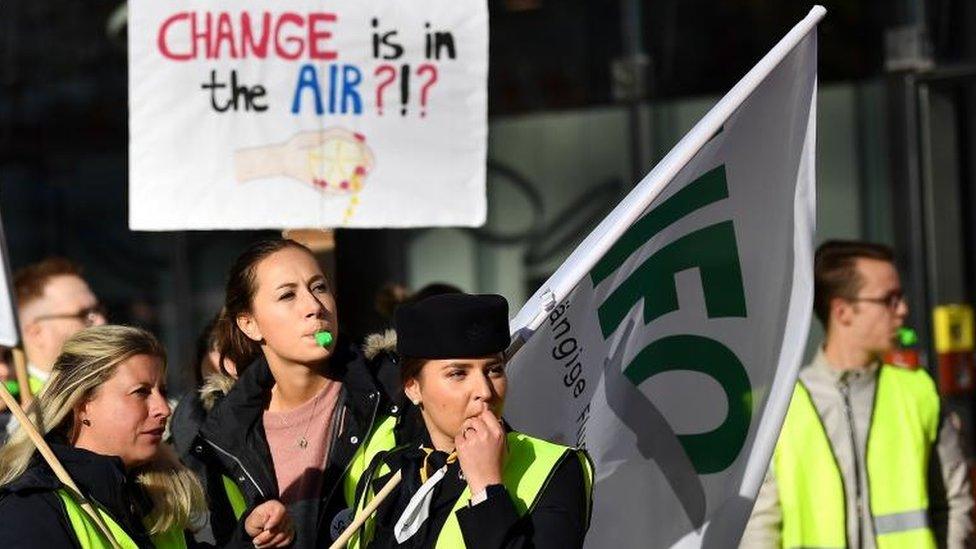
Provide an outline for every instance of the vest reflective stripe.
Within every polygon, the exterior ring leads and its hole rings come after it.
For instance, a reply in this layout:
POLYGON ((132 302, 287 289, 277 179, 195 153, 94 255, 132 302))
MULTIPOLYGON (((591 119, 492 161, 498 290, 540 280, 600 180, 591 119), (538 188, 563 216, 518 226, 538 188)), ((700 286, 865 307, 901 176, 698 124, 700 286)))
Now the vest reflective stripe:
MULTIPOLYGON (((79 504, 65 490, 61 489, 56 492, 64 505, 67 516, 77 539, 82 549, 109 549, 113 546, 102 534, 91 518, 87 515, 79 504)), ((151 537, 154 547, 161 549, 187 549, 183 530, 174 528, 168 531, 151 537)), ((105 512, 96 506, 97 511, 114 537, 117 544, 123 549, 138 549, 138 544, 105 512)))
MULTIPOLYGON (((883 366, 879 371, 866 453, 869 500, 878 549, 935 548, 935 543, 927 518, 928 502, 927 471, 931 449, 937 435, 939 416, 939 398, 932 381, 926 372, 883 366)), ((783 547, 843 547, 847 545, 847 511, 843 481, 828 438, 809 394, 801 383, 797 383, 773 459, 773 464, 783 516, 782 533, 783 547)))
POLYGON ((886 515, 874 516, 875 532, 879 535, 905 531, 929 527, 927 510, 921 510, 911 511, 886 515))
POLYGON ((247 507, 245 498, 240 488, 232 478, 222 474, 222 481, 227 499, 230 505, 235 518, 239 520, 243 514, 247 507))
MULTIPOLYGON (((503 475, 503 482, 520 516, 529 513, 546 486, 553 472, 564 458, 575 456, 580 460, 583 467, 588 509, 592 504, 592 485, 593 471, 591 463, 586 453, 515 432, 507 434, 509 456, 503 475)), ((470 492, 467 486, 460 496, 442 528, 435 546, 440 549, 461 547, 465 546, 455 512, 469 503, 470 492)), ((354 549, 368 545, 375 527, 371 517, 353 537, 347 547, 354 549), (362 542, 360 535, 367 541, 362 542)), ((363 495, 357 503, 357 513, 364 508, 373 495, 372 486, 367 486, 363 495)), ((390 471, 384 462, 371 478, 378 478, 390 471)))
POLYGON ((375 457, 379 452, 393 449, 396 445, 394 429, 396 424, 396 418, 392 416, 386 416, 375 428, 364 444, 359 447, 354 455, 344 482, 344 495, 347 506, 351 508, 355 505, 356 497, 356 488, 360 478, 375 457))

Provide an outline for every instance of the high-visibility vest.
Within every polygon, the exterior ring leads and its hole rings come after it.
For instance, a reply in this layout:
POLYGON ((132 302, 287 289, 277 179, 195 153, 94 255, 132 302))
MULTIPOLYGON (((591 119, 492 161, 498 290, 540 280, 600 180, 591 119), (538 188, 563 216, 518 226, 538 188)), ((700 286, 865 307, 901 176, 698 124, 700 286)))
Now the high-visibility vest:
MULTIPOLYGON (((37 395, 43 387, 45 383, 43 380, 32 375, 28 375, 28 385, 32 395, 37 395)), ((19 397, 20 393, 20 388, 19 383, 15 380, 7 380, 3 382, 9 393, 15 397, 19 397)))
MULTIPOLYGON (((567 458, 580 459, 584 473, 587 506, 586 521, 590 515, 592 500, 593 466, 585 452, 539 439, 517 432, 509 432, 507 438, 509 455, 503 473, 503 483, 520 517, 530 513, 556 468, 567 458)), ((436 549, 463 548, 465 544, 455 512, 466 505, 471 496, 469 488, 464 488, 437 537, 436 549)), ((353 536, 346 547, 356 549, 367 546, 372 539, 375 529, 375 514, 353 536)), ((357 515, 375 494, 367 484, 357 504, 357 515)), ((385 463, 379 467, 374 476, 382 476, 390 471, 385 463)))
MULTIPOLYGON (((941 403, 933 382, 925 371, 882 366, 879 371, 866 452, 868 499, 878 549, 935 548, 935 540, 928 521, 929 498, 927 480, 930 453, 937 436, 941 403)), ((809 393, 798 381, 773 457, 773 464, 782 512, 782 543, 785 548, 842 548, 847 546, 847 510, 843 479, 824 427, 809 393)))
POLYGON ((353 457, 347 474, 344 480, 344 496, 348 507, 352 508, 355 504, 356 488, 359 480, 377 454, 383 451, 388 451, 396 447, 396 442, 394 429, 396 425, 396 418, 392 416, 386 416, 379 424, 365 443, 359 447, 353 457))
MULTIPOLYGON (((111 549, 112 545, 102 534, 91 517, 85 513, 80 504, 64 489, 59 489, 57 493, 65 507, 66 513, 75 535, 82 549, 111 549)), ((96 505, 94 506, 118 545, 123 549, 138 549, 138 545, 110 515, 96 505)), ((154 547, 161 549, 187 549, 183 530, 179 528, 173 528, 168 531, 151 536, 154 547)))
MULTIPOLYGON (((343 491, 347 507, 352 508, 355 503, 355 493, 357 484, 361 476, 376 455, 382 451, 388 451, 396 446, 394 429, 396 424, 396 418, 392 416, 387 416, 376 426, 371 434, 363 444, 358 448, 352 459, 343 482, 343 491)), ((246 500, 242 491, 237 483, 230 477, 223 475, 222 480, 225 492, 234 514, 235 518, 240 519, 247 507, 246 500)))
POLYGON ((39 378, 32 375, 28 375, 28 381, 29 389, 33 395, 37 395, 46 383, 45 381, 39 378))

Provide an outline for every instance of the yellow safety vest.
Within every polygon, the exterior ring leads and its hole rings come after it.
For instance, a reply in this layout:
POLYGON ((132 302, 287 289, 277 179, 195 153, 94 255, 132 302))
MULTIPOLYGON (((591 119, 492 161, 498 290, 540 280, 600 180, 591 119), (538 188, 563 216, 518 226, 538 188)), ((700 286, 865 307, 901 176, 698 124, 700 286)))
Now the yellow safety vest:
POLYGON ((396 442, 394 429, 396 425, 396 418, 392 416, 387 416, 380 422, 366 442, 359 447, 353 457, 347 474, 344 480, 344 496, 349 509, 355 505, 356 488, 361 477, 377 454, 383 451, 388 451, 396 447, 396 442))
MULTIPOLYGON (((91 518, 84 511, 78 502, 63 489, 59 489, 57 493, 65 508, 70 523, 82 549, 111 549, 112 545, 104 536, 91 518)), ((154 547, 161 549, 187 549, 183 529, 174 528, 166 532, 151 536, 154 547)), ((95 506, 97 511, 113 536, 117 544, 123 549, 138 549, 138 545, 112 518, 108 513, 95 506)))
POLYGON ((29 389, 33 395, 37 395, 43 387, 46 382, 32 375, 29 375, 28 380, 29 389))
MULTIPOLYGON (((927 481, 930 453, 937 436, 940 411, 940 401, 933 381, 923 369, 915 371, 883 365, 879 371, 866 453, 869 504, 878 549, 916 549, 935 548, 935 540, 928 522, 929 499, 927 481)), ((782 512, 782 545, 787 548, 842 548, 847 546, 846 500, 843 480, 827 435, 808 391, 798 381, 773 457, 773 464, 782 512)))
MULTIPOLYGON (((586 521, 590 515, 592 499, 593 467, 586 452, 539 439, 517 432, 509 432, 507 438, 509 455, 503 474, 503 483, 520 517, 530 512, 547 485, 553 472, 569 453, 581 460, 584 472, 587 506, 586 521)), ((437 549, 462 548, 466 545, 455 513, 467 503, 471 496, 467 486, 459 497, 440 532, 436 544, 437 549)), ((346 547, 356 549, 367 546, 372 539, 375 528, 375 514, 353 536, 346 547)), ((367 484, 356 506, 357 514, 365 507, 375 494, 367 484)), ((390 471, 384 462, 374 476, 381 476, 390 471)))
MULTIPOLYGON (((396 418, 392 416, 386 416, 375 428, 364 444, 359 447, 353 457, 344 480, 343 491, 347 505, 350 509, 355 503, 355 494, 357 483, 365 470, 379 452, 390 450, 396 446, 394 430, 396 423, 396 418)), ((235 518, 240 519, 247 507, 246 500, 242 491, 237 483, 225 474, 222 479, 225 492, 234 514, 235 518)))

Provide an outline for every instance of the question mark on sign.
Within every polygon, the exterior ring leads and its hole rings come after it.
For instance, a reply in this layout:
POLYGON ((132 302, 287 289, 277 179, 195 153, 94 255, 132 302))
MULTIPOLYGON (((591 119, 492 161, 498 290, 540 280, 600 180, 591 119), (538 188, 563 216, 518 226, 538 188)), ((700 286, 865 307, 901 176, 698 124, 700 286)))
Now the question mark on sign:
POLYGON ((426 73, 430 73, 430 78, 421 88, 420 96, 421 110, 421 117, 426 117, 426 107, 428 99, 428 90, 438 81, 438 72, 436 66, 428 63, 419 66, 417 72, 417 76, 422 76, 426 73))
POLYGON ((395 67, 389 64, 384 64, 376 68, 374 72, 374 76, 379 77, 381 73, 385 73, 389 76, 385 79, 380 81, 376 88, 376 104, 378 111, 378 115, 383 115, 383 95, 385 88, 389 86, 395 79, 397 75, 397 71, 395 67))

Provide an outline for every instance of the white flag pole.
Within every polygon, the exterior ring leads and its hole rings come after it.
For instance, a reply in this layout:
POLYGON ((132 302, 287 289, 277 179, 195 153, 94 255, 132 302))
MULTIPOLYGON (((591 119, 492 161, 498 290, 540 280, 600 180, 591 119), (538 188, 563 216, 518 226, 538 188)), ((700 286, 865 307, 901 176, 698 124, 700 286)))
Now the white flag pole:
POLYGON ((808 15, 789 31, 681 140, 591 233, 577 247, 570 256, 525 304, 509 325, 515 340, 508 354, 513 353, 538 327, 556 304, 565 299, 632 224, 638 219, 665 187, 718 131, 727 120, 780 63, 823 18, 827 11, 821 6, 815 5, 808 15))

